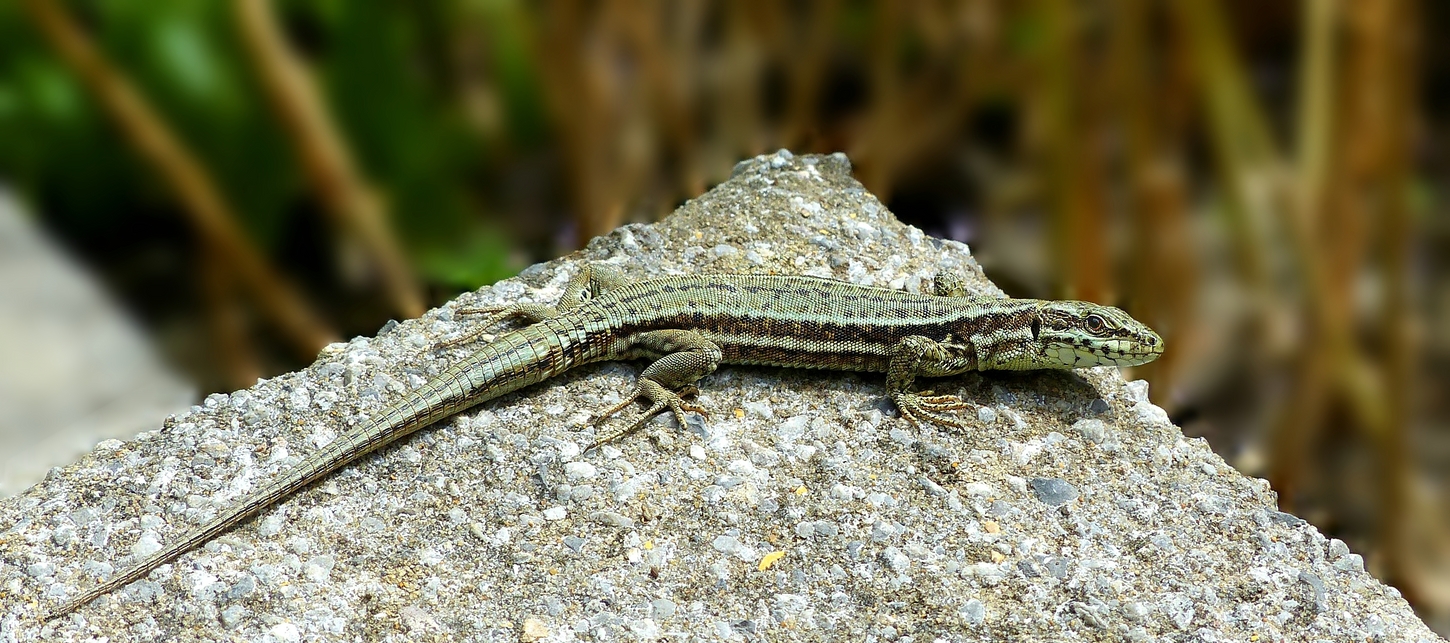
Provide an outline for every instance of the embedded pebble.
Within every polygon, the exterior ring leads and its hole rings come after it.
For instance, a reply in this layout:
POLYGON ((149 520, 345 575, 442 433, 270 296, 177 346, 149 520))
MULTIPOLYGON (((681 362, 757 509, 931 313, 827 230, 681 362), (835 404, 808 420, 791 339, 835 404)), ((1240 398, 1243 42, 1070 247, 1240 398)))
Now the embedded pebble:
POLYGON ((240 623, 243 617, 247 614, 247 610, 240 605, 232 605, 221 610, 220 617, 223 625, 229 628, 234 627, 240 623))
POLYGON ((289 623, 279 623, 269 628, 267 632, 270 639, 283 643, 297 643, 301 641, 301 631, 295 624, 289 623))
POLYGON ((1333 566, 1340 571, 1349 572, 1364 571, 1363 558, 1358 554, 1350 553, 1334 561, 1333 566))
POLYGON ((974 598, 967 601, 959 610, 965 622, 971 625, 979 625, 984 622, 986 615, 986 610, 984 604, 979 600, 974 598))
POLYGON ((1158 426, 1170 424, 1170 420, 1165 410, 1158 406, 1145 402, 1135 406, 1135 410, 1136 416, 1140 423, 1150 426, 1158 426))
POLYGON ((131 548, 132 555, 138 557, 145 557, 160 550, 162 546, 154 532, 146 531, 142 535, 131 548))
POLYGON ((1033 478, 1030 483, 1033 492, 1041 502, 1053 506, 1061 505, 1076 499, 1079 491, 1071 484, 1063 480, 1055 478, 1048 479, 1042 478, 1033 478))
POLYGON ((1149 616, 1150 612, 1149 608, 1141 603, 1136 601, 1131 601, 1123 604, 1121 610, 1122 615, 1130 621, 1135 622, 1141 621, 1149 616))
POLYGON ((565 474, 570 480, 591 479, 597 476, 597 468, 592 463, 581 461, 570 462, 565 465, 565 474))
POLYGON ((634 522, 631 518, 615 512, 598 512, 590 514, 589 518, 594 521, 608 526, 629 528, 634 526, 634 522))
POLYGON ((892 570, 899 573, 905 571, 910 564, 910 558, 894 547, 887 547, 882 553, 882 560, 892 570))
POLYGON ((226 599, 235 601, 246 597, 252 594, 256 589, 256 578, 249 574, 244 576, 230 587, 226 594, 226 599))
POLYGON ((1082 419, 1073 424, 1073 430, 1083 437, 1086 440, 1094 444, 1101 444, 1108 438, 1108 430, 1105 422, 1098 419, 1082 419))
POLYGON ((1330 560, 1336 560, 1350 554, 1351 550, 1345 542, 1337 538, 1329 539, 1327 551, 1330 560))
POLYGON ((1300 571, 1297 578, 1311 589, 1312 598, 1315 611, 1321 612, 1327 610, 1327 590, 1324 582, 1317 575, 1304 571, 1300 571))
POLYGON ((1145 403, 1149 401, 1148 393, 1149 383, 1145 380, 1135 380, 1126 383, 1125 387, 1131 399, 1137 403, 1145 403))
POLYGON ((736 552, 740 550, 741 546, 737 538, 727 535, 722 535, 717 537, 711 542, 711 546, 717 551, 728 554, 736 552))

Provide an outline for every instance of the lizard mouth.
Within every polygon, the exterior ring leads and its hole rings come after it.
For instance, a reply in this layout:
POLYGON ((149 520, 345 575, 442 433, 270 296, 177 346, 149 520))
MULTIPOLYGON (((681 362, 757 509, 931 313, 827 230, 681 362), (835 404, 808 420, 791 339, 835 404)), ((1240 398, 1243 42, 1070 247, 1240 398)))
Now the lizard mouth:
POLYGON ((1156 359, 1163 353, 1161 340, 1151 343, 1128 340, 1110 340, 1091 346, 1075 346, 1051 347, 1046 350, 1048 356, 1070 368, 1085 368, 1097 366, 1115 366, 1122 367, 1143 365, 1156 359))

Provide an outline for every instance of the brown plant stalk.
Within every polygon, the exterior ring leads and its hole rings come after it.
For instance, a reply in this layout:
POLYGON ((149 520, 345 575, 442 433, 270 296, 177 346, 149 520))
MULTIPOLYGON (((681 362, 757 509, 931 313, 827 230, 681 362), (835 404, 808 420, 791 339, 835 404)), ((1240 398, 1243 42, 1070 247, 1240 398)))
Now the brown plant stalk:
POLYGON ((408 318, 420 316, 426 310, 422 290, 402 249, 388 222, 388 214, 382 200, 359 171, 353 156, 337 129, 305 67, 285 41, 269 0, 236 0, 234 7, 240 35, 275 110, 290 136, 316 193, 336 223, 345 231, 355 236, 376 264, 385 294, 395 312, 408 318))
POLYGON ((25 9, 65 62, 71 66, 138 153, 155 168, 183 204, 182 211, 207 244, 225 257, 227 266, 238 274, 241 282, 266 315, 291 343, 299 355, 311 359, 322 346, 337 340, 337 335, 313 310, 311 306, 274 270, 237 225, 237 217, 200 160, 180 141, 132 83, 101 54, 56 0, 23 0, 25 9))

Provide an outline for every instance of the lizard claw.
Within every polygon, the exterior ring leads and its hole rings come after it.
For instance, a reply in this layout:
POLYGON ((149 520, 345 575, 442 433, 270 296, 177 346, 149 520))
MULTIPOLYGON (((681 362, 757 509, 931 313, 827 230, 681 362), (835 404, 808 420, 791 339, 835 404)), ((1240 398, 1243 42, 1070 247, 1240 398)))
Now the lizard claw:
POLYGON ((910 393, 901 393, 893 397, 902 417, 919 429, 922 424, 927 422, 947 427, 964 429, 969 428, 968 420, 946 412, 977 408, 976 405, 966 401, 955 395, 934 395, 930 390, 924 394, 910 393))
POLYGON ((634 432, 655 416, 667 411, 672 412, 682 427, 686 424, 685 411, 694 412, 709 418, 709 411, 701 406, 685 401, 683 397, 698 395, 698 389, 692 385, 686 385, 677 392, 669 390, 654 380, 641 379, 633 393, 620 403, 589 420, 589 425, 596 425, 639 400, 644 399, 651 402, 651 406, 633 422, 624 428, 610 432, 598 438, 584 448, 585 452, 634 432))
POLYGON ((536 303, 516 303, 507 305, 476 307, 466 307, 457 309, 456 314, 464 315, 487 314, 491 315, 487 320, 479 324, 476 329, 458 337, 439 342, 438 348, 452 348, 472 343, 484 335, 492 328, 503 322, 519 318, 530 324, 554 317, 559 314, 555 307, 536 303))

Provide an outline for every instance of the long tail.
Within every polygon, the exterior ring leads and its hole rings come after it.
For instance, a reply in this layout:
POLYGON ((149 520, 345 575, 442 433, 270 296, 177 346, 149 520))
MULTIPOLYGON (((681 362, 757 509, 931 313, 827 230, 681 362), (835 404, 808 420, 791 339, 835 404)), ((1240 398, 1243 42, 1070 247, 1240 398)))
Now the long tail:
POLYGON ((571 364, 565 359, 561 336, 546 322, 508 333, 405 396, 362 424, 342 435, 276 479, 255 490, 211 520, 124 571, 59 606, 43 619, 48 621, 67 614, 96 599, 144 577, 157 568, 239 524, 300 489, 371 452, 413 432, 477 404, 543 380, 567 369, 571 364))

